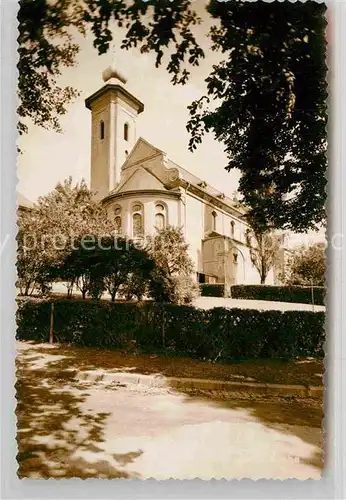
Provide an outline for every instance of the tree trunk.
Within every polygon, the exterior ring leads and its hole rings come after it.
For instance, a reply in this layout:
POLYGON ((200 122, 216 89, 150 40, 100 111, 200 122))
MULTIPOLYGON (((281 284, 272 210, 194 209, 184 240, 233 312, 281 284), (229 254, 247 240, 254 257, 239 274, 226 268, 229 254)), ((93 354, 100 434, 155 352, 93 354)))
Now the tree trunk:
POLYGON ((53 337, 54 313, 54 302, 51 302, 50 322, 49 339, 49 343, 52 344, 53 344, 53 337))
POLYGON ((86 297, 86 292, 88 292, 84 289, 82 289, 82 298, 85 299, 86 297))
MULTIPOLYGON (((267 275, 265 263, 264 263, 262 259, 261 270, 261 284, 265 284, 265 282, 267 275)), ((263 260, 263 257, 262 258, 263 260)))
POLYGON ((110 292, 111 297, 111 301, 114 302, 115 302, 117 292, 120 286, 121 285, 113 285, 113 287, 110 286, 108 289, 109 294, 110 292))
POLYGON ((162 344, 163 348, 165 348, 166 340, 166 332, 165 317, 163 309, 162 310, 161 315, 162 333, 162 344))
POLYGON ((74 284, 74 280, 72 280, 67 286, 67 296, 68 298, 72 298, 74 284))

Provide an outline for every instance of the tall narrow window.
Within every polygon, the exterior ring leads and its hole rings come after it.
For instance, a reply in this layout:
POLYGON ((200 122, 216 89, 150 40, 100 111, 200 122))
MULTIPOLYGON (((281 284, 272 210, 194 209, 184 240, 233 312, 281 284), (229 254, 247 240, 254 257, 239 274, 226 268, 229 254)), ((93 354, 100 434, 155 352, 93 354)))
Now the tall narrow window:
POLYGON ((155 228, 159 231, 165 228, 166 226, 166 210, 165 206, 161 203, 157 203, 155 207, 155 228))
POLYGON ((211 215, 212 215, 212 230, 215 231, 216 231, 216 224, 217 218, 217 214, 214 210, 211 215))
POLYGON ((129 127, 128 123, 125 123, 124 126, 124 140, 127 141, 128 141, 129 127))
POLYGON ((235 225, 234 221, 231 221, 230 225, 231 227, 231 237, 234 238, 235 232, 235 225))
POLYGON ((103 140, 105 136, 105 126, 104 121, 101 121, 100 124, 100 139, 103 140))
POLYGON ((115 229, 117 234, 121 234, 122 230, 122 221, 121 212, 121 208, 120 206, 116 206, 114 211, 115 215, 115 229))
POLYGON ((121 234, 122 224, 121 216, 116 216, 115 219, 115 224, 116 234, 121 234))
POLYGON ((132 233, 134 238, 140 238, 144 236, 143 212, 143 207, 141 204, 137 203, 133 205, 132 214, 132 233))

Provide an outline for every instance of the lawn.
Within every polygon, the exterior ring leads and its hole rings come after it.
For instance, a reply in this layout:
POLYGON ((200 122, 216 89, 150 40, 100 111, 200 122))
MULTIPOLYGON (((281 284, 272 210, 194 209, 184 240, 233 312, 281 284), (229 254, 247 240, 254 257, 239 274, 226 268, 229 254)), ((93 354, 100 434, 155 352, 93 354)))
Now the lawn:
POLYGON ((62 358, 49 362, 46 368, 57 370, 61 373, 65 369, 78 371, 93 370, 104 370, 108 372, 123 371, 144 374, 159 374, 169 377, 196 378, 220 380, 224 381, 253 382, 283 384, 291 384, 318 386, 322 385, 324 372, 323 359, 306 358, 289 361, 267 359, 239 361, 229 364, 207 362, 194 360, 189 358, 164 355, 154 355, 139 353, 132 353, 121 351, 60 345, 39 344, 18 342, 20 348, 30 348, 30 354, 62 356, 62 358))

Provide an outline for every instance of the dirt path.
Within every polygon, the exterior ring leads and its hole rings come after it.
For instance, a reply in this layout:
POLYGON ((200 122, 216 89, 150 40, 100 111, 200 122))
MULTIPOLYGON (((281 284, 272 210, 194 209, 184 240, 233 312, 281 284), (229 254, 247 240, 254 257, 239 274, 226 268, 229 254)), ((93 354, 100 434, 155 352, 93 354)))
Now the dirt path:
POLYGON ((42 366, 54 360, 54 354, 43 358, 34 351, 27 350, 18 357, 18 410, 19 472, 22 477, 99 477, 104 478, 131 477, 163 479, 173 477, 181 479, 194 478, 278 478, 319 479, 321 470, 321 408, 316 401, 285 401, 279 400, 243 401, 203 398, 163 389, 134 386, 113 386, 100 383, 81 383, 48 372, 46 377, 42 379, 42 366))

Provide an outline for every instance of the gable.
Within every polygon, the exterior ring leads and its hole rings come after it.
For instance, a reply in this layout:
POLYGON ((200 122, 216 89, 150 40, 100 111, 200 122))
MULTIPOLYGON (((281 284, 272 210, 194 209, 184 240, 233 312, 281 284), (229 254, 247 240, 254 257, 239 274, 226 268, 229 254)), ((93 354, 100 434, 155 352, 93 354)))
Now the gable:
POLYGON ((161 190, 165 189, 164 185, 159 179, 144 168, 140 167, 123 183, 125 184, 118 186, 117 193, 132 191, 151 190, 161 190))
POLYGON ((152 158, 159 155, 165 155, 162 151, 152 145, 142 138, 140 137, 137 141, 122 167, 122 168, 126 168, 134 165, 141 162, 146 159, 152 158))
POLYGON ((18 206, 24 208, 28 208, 30 209, 34 207, 34 205, 32 202, 19 192, 17 192, 17 202, 18 206))

